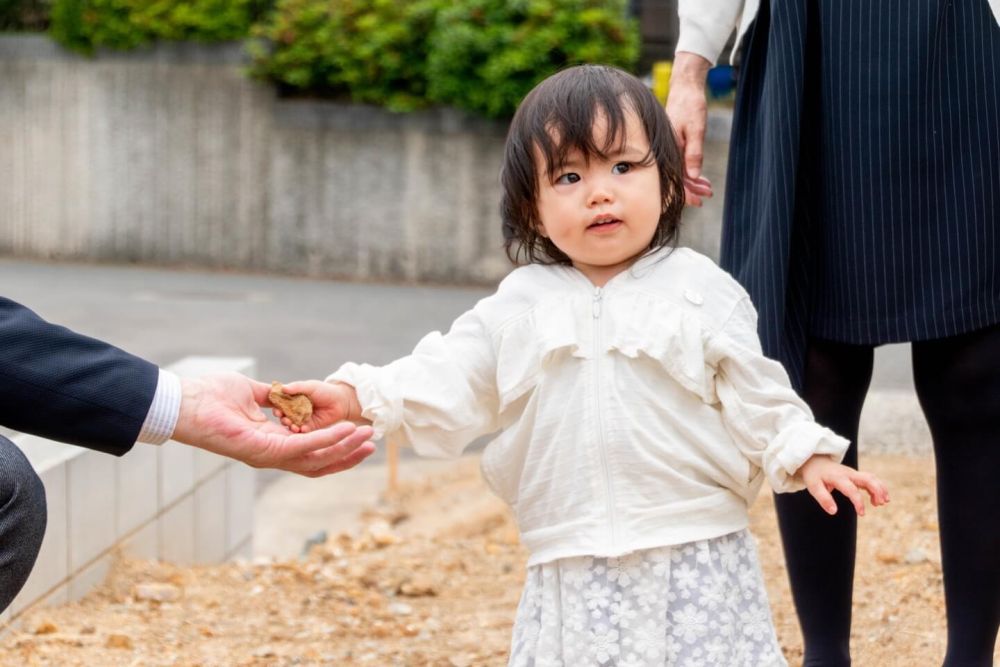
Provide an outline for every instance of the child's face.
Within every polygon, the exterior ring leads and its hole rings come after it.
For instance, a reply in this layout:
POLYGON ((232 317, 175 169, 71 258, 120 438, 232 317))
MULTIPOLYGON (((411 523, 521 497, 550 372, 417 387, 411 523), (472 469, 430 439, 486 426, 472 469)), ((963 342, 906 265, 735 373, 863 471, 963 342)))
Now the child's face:
MULTIPOLYGON (((661 202, 659 172, 656 164, 641 165, 651 149, 642 126, 634 111, 626 112, 625 140, 621 146, 611 150, 607 160, 593 155, 588 162, 579 151, 572 150, 551 179, 545 168, 545 160, 537 150, 535 163, 540 165, 537 208, 540 220, 540 232, 571 259, 573 265, 598 286, 602 286, 613 277, 628 268, 650 245, 661 215, 661 202)), ((607 130, 606 118, 601 113, 594 124, 594 139, 597 146, 604 146, 607 130)))

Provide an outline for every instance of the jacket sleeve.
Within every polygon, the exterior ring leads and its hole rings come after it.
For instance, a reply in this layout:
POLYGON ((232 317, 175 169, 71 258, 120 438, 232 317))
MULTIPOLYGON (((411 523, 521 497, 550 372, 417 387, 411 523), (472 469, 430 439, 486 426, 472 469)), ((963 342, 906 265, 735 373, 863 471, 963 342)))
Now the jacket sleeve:
POLYGON ((410 355, 381 367, 364 364, 347 363, 326 379, 351 384, 357 392, 363 416, 373 422, 376 437, 385 436, 388 442, 412 446, 418 454, 434 457, 451 457, 460 455, 465 446, 478 437, 499 430, 499 403, 496 386, 496 363, 492 344, 476 312, 469 311, 456 320, 446 335, 434 332, 424 337, 410 355))
POLYGON ((792 492, 806 488, 796 474, 801 465, 813 455, 824 454, 841 461, 849 445, 848 441, 816 423, 810 409, 791 387, 787 374, 781 364, 763 355, 756 331, 756 313, 748 298, 743 298, 722 329, 713 336, 706 345, 707 360, 716 368, 716 392, 725 425, 744 455, 763 470, 772 489, 777 492, 792 492))
POLYGON ((737 26, 744 5, 744 0, 678 0, 679 34, 675 52, 685 51, 699 54, 715 65, 732 32, 737 26))
POLYGON ((15 430, 116 455, 124 454, 132 447, 142 427, 157 387, 159 370, 157 366, 108 344, 47 322, 28 309, 8 299, 0 297, 0 423, 15 430))

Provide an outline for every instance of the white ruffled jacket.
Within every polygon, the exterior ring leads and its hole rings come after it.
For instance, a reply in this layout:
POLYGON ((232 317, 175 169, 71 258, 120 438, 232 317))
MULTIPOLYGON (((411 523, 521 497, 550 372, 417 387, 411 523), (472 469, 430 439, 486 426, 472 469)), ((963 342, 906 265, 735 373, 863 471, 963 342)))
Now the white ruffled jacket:
MULTIPOLYGON (((738 30, 735 44, 739 45, 749 26, 758 13, 760 0, 679 0, 678 6, 679 26, 679 38, 674 52, 690 52, 700 55, 715 64, 734 28, 738 30)), ((1000 0, 975 0, 982 2, 988 2, 995 19, 1000 26, 1000 0)))
POLYGON ((599 289, 573 267, 532 265, 513 270, 494 294, 457 319, 446 336, 435 331, 421 340, 411 355, 381 367, 347 363, 328 378, 355 386, 364 416, 373 422, 376 434, 430 456, 456 456, 477 436, 502 431, 484 450, 481 469, 491 488, 513 508, 532 565, 574 555, 614 556, 637 550, 716 537, 747 527, 749 508, 765 475, 773 489, 782 493, 803 488, 793 474, 813 453, 842 458, 849 442, 815 423, 808 408, 792 390, 782 366, 762 355, 756 332, 756 314, 743 288, 710 260, 688 249, 665 249, 644 258, 599 289))

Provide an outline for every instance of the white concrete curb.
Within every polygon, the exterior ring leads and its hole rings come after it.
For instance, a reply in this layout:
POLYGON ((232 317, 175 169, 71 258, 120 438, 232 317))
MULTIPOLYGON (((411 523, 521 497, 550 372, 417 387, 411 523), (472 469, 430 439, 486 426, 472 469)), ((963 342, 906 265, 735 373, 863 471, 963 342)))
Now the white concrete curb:
MULTIPOLYGON (((251 556, 256 471, 242 463, 171 441, 159 447, 139 443, 123 458, 30 436, 20 435, 13 437, 45 484, 48 508, 48 527, 36 565, 24 588, 1 616, 0 621, 12 621, 30 607, 40 604, 59 604, 79 599, 103 580, 119 550, 132 556, 184 564, 221 562, 236 557, 251 556)), ((233 371, 253 376, 257 366, 253 358, 187 357, 168 368, 181 376, 196 376, 212 372, 233 371)))

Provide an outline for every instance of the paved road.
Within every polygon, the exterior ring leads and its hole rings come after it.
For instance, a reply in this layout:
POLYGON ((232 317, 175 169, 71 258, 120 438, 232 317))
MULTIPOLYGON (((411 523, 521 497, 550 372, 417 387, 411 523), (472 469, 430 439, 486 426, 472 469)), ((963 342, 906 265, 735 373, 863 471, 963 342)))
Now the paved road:
MULTIPOLYGON (((188 355, 251 356, 257 359, 260 380, 286 380, 323 377, 348 359, 382 364, 410 351, 421 336, 434 329, 446 329, 453 319, 492 290, 481 288, 371 284, 247 274, 121 266, 26 261, 0 258, 0 293, 30 307, 47 319, 111 342, 162 365, 188 355)), ((895 345, 879 350, 874 388, 905 388, 911 386, 908 345, 895 345)))
MULTIPOLYGON (((251 356, 257 359, 259 378, 266 381, 323 377, 348 359, 383 364, 408 352, 422 335, 433 329, 447 328, 452 320, 490 291, 485 289, 414 287, 313 280, 274 276, 100 265, 32 262, 0 258, 0 294, 27 305, 47 319, 113 343, 164 366, 187 355, 251 356)), ((273 473, 261 475, 262 483, 274 478, 273 473)))
POLYGON ((257 357, 260 378, 292 379, 323 376, 348 359, 384 363, 406 352, 428 330, 448 326, 452 319, 489 292, 485 289, 438 288, 378 285, 301 279, 284 277, 129 267, 29 262, 0 259, 0 294, 27 304, 44 317, 114 343, 163 365, 186 355, 199 354, 257 357))
MULTIPOLYGON (((256 357, 260 379, 287 380, 323 376, 348 359, 382 364, 408 352, 419 338, 432 329, 446 329, 455 317, 491 291, 485 288, 444 287, 371 284, 232 273, 84 264, 54 263, 0 259, 0 294, 26 304, 46 318, 116 344, 163 365, 185 356, 195 354, 256 357)), ((909 345, 892 345, 878 350, 873 389, 911 388, 909 345)))
MULTIPOLYGON (((432 329, 446 329, 454 318, 492 290, 482 288, 434 287, 370 284, 231 273, 0 259, 0 294, 30 306, 43 317, 113 343, 163 365, 188 355, 252 356, 257 359, 260 380, 286 380, 323 376, 346 360, 384 363, 408 352, 419 338, 432 329)), ((382 486, 385 471, 377 464, 385 456, 380 450, 363 466, 342 476, 316 481, 272 471, 260 472, 255 552, 270 555, 294 555, 306 537, 320 527, 345 524, 361 505, 373 503, 382 486)), ((874 388, 878 390, 910 387, 908 346, 889 346, 878 351, 874 388)), ((410 463, 403 473, 425 469, 410 463)))
MULTIPOLYGON (((252 356, 257 359, 260 378, 285 380, 323 376, 348 359, 382 364, 409 351, 419 338, 432 329, 446 329, 454 318, 492 290, 484 288, 439 287, 369 284, 246 274, 101 265, 33 262, 0 258, 0 294, 27 304, 46 318, 109 341, 163 365, 192 354, 252 356)), ((906 388, 911 386, 908 344, 880 348, 873 388, 906 388)))

